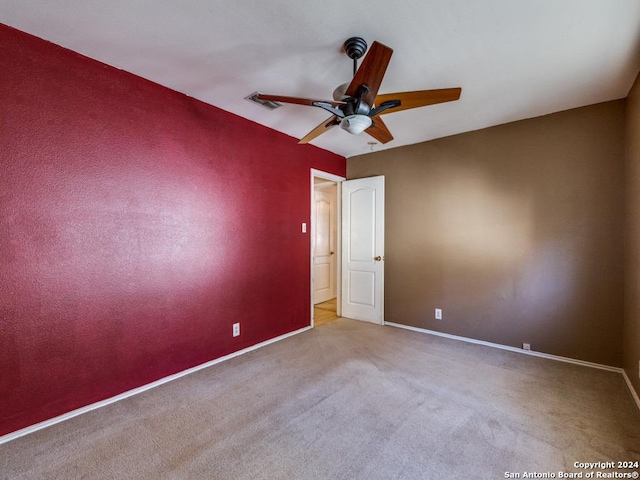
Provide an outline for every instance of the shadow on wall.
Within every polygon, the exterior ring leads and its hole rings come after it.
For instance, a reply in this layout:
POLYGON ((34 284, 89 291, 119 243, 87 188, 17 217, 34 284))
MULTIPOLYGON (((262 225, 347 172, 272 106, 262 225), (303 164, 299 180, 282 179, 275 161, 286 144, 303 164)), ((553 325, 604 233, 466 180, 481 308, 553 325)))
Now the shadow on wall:
POLYGON ((471 169, 453 167, 449 181, 440 185, 432 200, 437 213, 428 244, 430 248, 442 251, 447 263, 447 269, 442 281, 444 290, 462 296, 458 301, 465 302, 464 297, 471 295, 477 300, 489 298, 500 302, 510 298, 516 299, 516 307, 520 310, 531 310, 540 305, 549 304, 561 309, 575 280, 574 258, 570 247, 561 241, 549 241, 542 245, 535 241, 535 220, 534 196, 530 189, 500 189, 481 172, 471 169), (494 282, 481 281, 488 272, 494 272, 494 282))

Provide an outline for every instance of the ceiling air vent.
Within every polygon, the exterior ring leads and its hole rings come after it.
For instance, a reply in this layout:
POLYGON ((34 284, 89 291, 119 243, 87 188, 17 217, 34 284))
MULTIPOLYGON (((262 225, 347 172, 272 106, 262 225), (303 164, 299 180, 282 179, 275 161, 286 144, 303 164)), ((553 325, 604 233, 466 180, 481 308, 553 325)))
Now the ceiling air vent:
POLYGON ((263 100, 256 97, 262 92, 255 92, 250 95, 244 98, 271 110, 273 110, 283 106, 281 103, 273 101, 263 100))

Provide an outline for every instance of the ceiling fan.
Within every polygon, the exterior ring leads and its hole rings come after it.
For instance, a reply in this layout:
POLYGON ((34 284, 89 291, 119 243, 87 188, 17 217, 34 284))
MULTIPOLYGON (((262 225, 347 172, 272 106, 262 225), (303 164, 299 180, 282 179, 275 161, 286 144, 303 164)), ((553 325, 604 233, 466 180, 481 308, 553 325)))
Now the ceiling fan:
POLYGON ((300 140, 301 144, 307 143, 337 125, 353 135, 365 132, 383 144, 393 140, 392 134, 379 116, 385 114, 440 103, 459 100, 462 88, 453 88, 385 94, 377 94, 390 60, 393 50, 375 40, 358 69, 357 60, 363 56, 367 50, 367 43, 361 37, 352 37, 344 42, 344 51, 354 62, 354 76, 350 83, 339 86, 333 93, 333 101, 273 95, 259 93, 255 96, 260 100, 288 103, 318 107, 328 111, 333 115, 319 125, 300 140))

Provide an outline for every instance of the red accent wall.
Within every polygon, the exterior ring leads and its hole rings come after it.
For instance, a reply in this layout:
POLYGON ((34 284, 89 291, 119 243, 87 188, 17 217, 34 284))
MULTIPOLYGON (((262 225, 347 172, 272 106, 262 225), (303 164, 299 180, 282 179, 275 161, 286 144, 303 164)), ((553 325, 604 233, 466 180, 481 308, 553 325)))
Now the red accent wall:
POLYGON ((346 159, 312 146, 298 146, 297 140, 150 82, 0 24, 0 436, 310 324, 310 237, 301 233, 301 223, 310 221, 310 167, 345 176, 346 159), (242 322, 242 336, 232 339, 232 323, 242 322))

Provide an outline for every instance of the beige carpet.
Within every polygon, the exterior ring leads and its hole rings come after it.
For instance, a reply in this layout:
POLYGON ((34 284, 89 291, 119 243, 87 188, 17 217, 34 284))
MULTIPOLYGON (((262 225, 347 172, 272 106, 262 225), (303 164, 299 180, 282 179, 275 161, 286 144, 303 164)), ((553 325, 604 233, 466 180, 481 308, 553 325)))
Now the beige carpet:
POLYGON ((13 479, 491 479, 505 478, 505 472, 545 472, 574 471, 573 462, 640 460, 640 416, 620 374, 572 365, 398 329, 341 319, 165 385, 148 392, 0 446, 0 478, 13 479))

